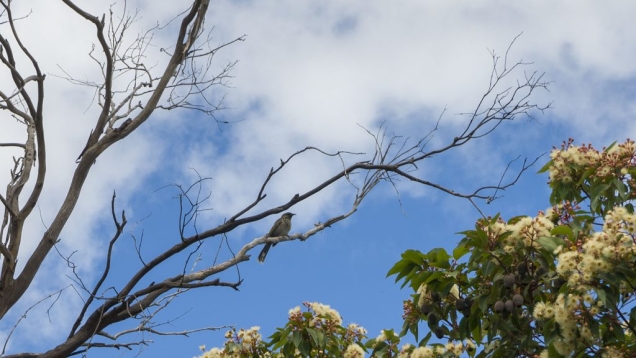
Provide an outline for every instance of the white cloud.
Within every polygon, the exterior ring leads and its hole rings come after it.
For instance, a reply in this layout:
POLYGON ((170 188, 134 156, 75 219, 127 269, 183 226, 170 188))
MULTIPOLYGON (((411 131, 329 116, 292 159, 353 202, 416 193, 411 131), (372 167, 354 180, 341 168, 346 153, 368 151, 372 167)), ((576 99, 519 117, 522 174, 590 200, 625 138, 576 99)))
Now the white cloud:
MULTIPOLYGON (((466 119, 453 114, 472 110, 486 87, 491 67, 490 48, 502 56, 513 37, 523 32, 511 50, 509 61, 534 61, 528 70, 546 71, 546 80, 554 80, 549 93, 539 94, 539 99, 554 100, 555 108, 540 119, 541 125, 558 127, 584 141, 608 141, 634 135, 633 87, 628 87, 636 72, 632 34, 636 32, 636 24, 631 18, 636 5, 624 3, 574 2, 415 2, 353 1, 332 2, 316 1, 213 1, 207 27, 215 26, 213 42, 222 43, 247 33, 247 40, 219 51, 214 66, 239 59, 226 103, 231 109, 219 114, 236 123, 218 128, 215 122, 191 113, 161 113, 140 129, 146 133, 132 136, 109 150, 95 165, 75 214, 62 234, 62 249, 82 251, 76 257, 89 278, 109 237, 108 229, 110 194, 117 189, 122 208, 129 210, 127 199, 144 186, 149 174, 157 175, 151 187, 193 179, 191 167, 215 179, 210 182, 215 220, 227 217, 253 200, 270 167, 308 144, 329 151, 342 150, 371 152, 374 142, 360 126, 376 131, 380 121, 386 118, 390 133, 415 137, 426 135, 444 108, 449 108, 434 143, 441 141, 466 119)), ((60 204, 96 112, 95 104, 87 111, 94 93, 84 87, 74 87, 51 74, 61 74, 58 64, 78 78, 98 79, 98 67, 85 56, 95 42, 93 27, 61 4, 42 1, 32 6, 34 13, 19 24, 25 41, 47 74, 46 115, 49 174, 40 205, 44 224, 34 214, 23 253, 29 253, 60 204)), ((513 127, 498 139, 501 143, 486 142, 460 151, 453 164, 466 160, 466 168, 477 182, 501 172, 508 160, 516 157, 517 142, 530 147, 544 139, 528 126, 513 127)), ((330 176, 341 167, 340 160, 311 154, 306 161, 294 162, 284 169, 268 190, 267 205, 279 205, 330 176)), ((352 189, 345 183, 296 208, 304 213, 294 220, 307 226, 346 204, 352 189)), ((143 15, 130 31, 132 35, 168 20, 184 7, 177 1, 137 1, 143 15)), ((48 260, 52 275, 40 275, 41 290, 30 290, 31 302, 68 282, 48 280, 69 273, 57 257, 48 260)), ((161 63, 158 50, 174 37, 166 31, 157 34, 149 63, 161 63)), ((0 141, 15 137, 20 129, 9 118, 1 117, 0 141)), ((449 173, 442 165, 423 165, 421 169, 435 180, 449 173)), ((7 179, 6 168, 15 152, 0 148, 3 186, 7 179)), ((108 3, 77 3, 98 15, 107 11, 108 3)), ((75 300, 68 300, 62 310, 79 303, 75 300)), ((409 189, 412 194, 423 195, 420 189, 409 189)), ((15 308, 13 315, 25 309, 28 305, 15 308)))

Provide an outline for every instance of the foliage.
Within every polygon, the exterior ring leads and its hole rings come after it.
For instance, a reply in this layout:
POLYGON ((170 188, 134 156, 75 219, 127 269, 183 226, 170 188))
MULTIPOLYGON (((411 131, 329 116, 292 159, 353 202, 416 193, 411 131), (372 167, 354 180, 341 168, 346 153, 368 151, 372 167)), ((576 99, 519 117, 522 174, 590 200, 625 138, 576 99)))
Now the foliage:
POLYGON ((327 306, 306 303, 307 312, 291 309, 287 326, 278 330, 267 344, 259 342, 260 351, 250 350, 252 342, 235 338, 232 332, 223 350, 215 349, 216 355, 207 352, 203 357, 293 356, 298 357, 363 357, 366 351, 373 357, 423 358, 467 355, 471 357, 632 357, 636 352, 636 216, 631 202, 635 196, 636 148, 632 140, 597 151, 591 145, 577 146, 570 140, 551 152, 551 159, 539 172, 550 172, 550 208, 534 217, 520 216, 504 220, 499 216, 477 220, 474 230, 462 231, 463 238, 450 254, 444 248, 435 248, 425 253, 408 249, 387 274, 415 292, 404 303, 404 324, 400 333, 388 330, 362 344, 367 332, 354 324, 344 329, 339 315, 327 306), (418 347, 407 344, 398 349, 401 339, 410 334, 418 343, 418 347), (236 344, 246 349, 236 356, 236 344), (422 329, 428 332, 420 339, 422 329))
POLYGON ((226 342, 223 349, 214 348, 204 353, 200 358, 237 357, 346 357, 352 358, 363 357, 365 351, 362 344, 362 339, 366 337, 366 330, 355 324, 350 324, 345 328, 342 324, 342 319, 337 311, 326 305, 319 303, 313 303, 305 302, 306 311, 302 311, 300 307, 292 308, 289 312, 288 323, 272 335, 269 343, 263 342, 259 333, 259 327, 253 327, 248 330, 240 330, 237 334, 233 328, 226 333, 226 342))
MULTIPOLYGON (((552 192, 550 199, 552 207, 534 217, 520 216, 505 221, 498 216, 478 220, 473 230, 461 232, 464 237, 450 255, 443 249, 433 249, 427 253, 411 250, 405 252, 389 273, 405 286, 410 286, 415 292, 405 304, 403 334, 411 333, 418 339, 420 323, 424 323, 438 338, 452 341, 473 339, 479 347, 476 357, 564 357, 603 356, 607 357, 630 356, 636 351, 636 308, 634 304, 636 277, 636 219, 631 202, 635 196, 636 148, 631 140, 598 151, 590 145, 575 146, 569 141, 551 152, 551 160, 539 172, 549 172, 552 192), (457 295, 451 291, 457 285, 457 295)), ((418 344, 426 345, 432 336, 429 332, 418 344)))
MULTIPOLYGON (((534 164, 525 160, 512 180, 475 188, 465 193, 420 177, 419 164, 487 136, 503 124, 548 108, 533 103, 533 92, 549 88, 541 73, 525 70, 513 86, 508 88, 509 79, 531 64, 507 58, 514 39, 502 58, 492 51, 492 66, 489 82, 473 109, 465 112, 466 122, 441 140, 430 141, 439 134, 441 117, 428 131, 414 132, 406 136, 390 134, 388 122, 367 130, 372 151, 327 150, 306 145, 282 157, 264 158, 253 169, 263 174, 253 188, 233 183, 227 188, 214 191, 223 197, 253 195, 247 200, 236 200, 234 211, 214 214, 209 220, 199 220, 215 201, 204 185, 212 178, 202 175, 188 185, 175 184, 178 212, 175 219, 159 224, 161 240, 147 240, 132 231, 124 211, 119 209, 114 189, 108 212, 95 211, 90 219, 112 219, 109 231, 101 226, 85 228, 96 235, 79 234, 82 245, 104 247, 95 258, 79 261, 74 240, 61 240, 75 219, 90 223, 79 207, 90 189, 85 185, 107 152, 125 165, 131 156, 113 154, 112 149, 145 132, 160 112, 179 115, 193 112, 220 125, 233 123, 215 116, 224 106, 224 96, 216 88, 228 85, 236 61, 218 64, 219 54, 226 47, 246 40, 245 36, 219 42, 206 19, 211 4, 210 0, 179 1, 174 13, 159 15, 168 22, 150 18, 155 1, 133 2, 146 10, 131 9, 129 2, 94 4, 90 13, 71 0, 62 0, 64 22, 81 19, 81 30, 67 28, 52 38, 18 1, 0 0, 0 23, 8 30, 0 33, 0 71, 8 79, 0 82, 0 113, 7 136, 0 140, 0 161, 10 175, 1 179, 6 190, 0 194, 0 238, 0 321, 11 328, 0 353, 4 357, 56 357, 85 355, 94 348, 134 349, 152 343, 150 336, 183 335, 218 327, 205 327, 174 332, 162 330, 171 322, 165 308, 186 292, 206 287, 238 290, 244 279, 238 270, 230 276, 224 275, 251 259, 252 251, 259 246, 308 239, 356 213, 361 203, 383 181, 394 185, 401 178, 472 202, 496 200, 496 194, 515 184, 521 174, 534 164), (339 184, 338 197, 348 202, 348 207, 321 210, 320 219, 310 229, 276 237, 264 235, 238 245, 230 237, 248 226, 329 194, 339 184), (55 322, 59 327, 69 325, 69 332, 53 332, 56 341, 38 340, 37 352, 22 352, 19 342, 18 326, 32 309, 46 301, 67 305, 61 309, 64 322, 55 322), (44 103, 60 81, 72 83, 93 94, 94 111, 83 111, 84 138, 79 137, 68 121, 78 114, 76 103, 68 103, 73 110, 57 112, 44 103), (55 42, 71 62, 83 68, 82 58, 92 64, 87 75, 64 71, 65 64, 56 64, 64 75, 46 76, 47 63, 37 38, 55 42), (286 182, 283 197, 279 180, 287 180, 292 166, 315 162, 313 155, 321 155, 330 169, 313 177, 310 187, 286 182), (38 291, 37 281, 51 283, 56 291, 38 301, 27 289, 38 291), (66 142, 71 156, 55 161, 46 155, 58 149, 50 144, 66 142), (64 269, 71 282, 49 279, 59 277, 45 266, 60 255, 55 269, 64 269), (77 56, 88 30, 92 34, 94 46, 83 56, 77 56), (211 263, 202 259, 206 242, 218 248, 211 263), (65 291, 75 293, 80 304, 58 298, 65 291), (172 230, 167 223, 179 223, 172 230)), ((332 331, 301 326, 284 330, 271 342, 285 354, 291 351, 354 355, 363 348, 357 344, 344 345, 347 338, 338 323, 332 331)), ((140 173, 141 179, 150 171, 172 171, 167 161, 161 160, 140 173)), ((231 157, 211 159, 219 169, 227 163, 252 166, 251 160, 234 162, 231 157)), ((165 147, 180 148, 181 136, 165 136, 165 147)), ((207 121, 184 127, 183 135, 209 127, 207 121)), ((244 343, 255 331, 232 332, 233 339, 244 343)), ((261 347, 250 344, 245 354, 259 355, 261 347)), ((125 181, 119 185, 131 190, 135 187, 125 181)), ((112 176, 122 174, 110 168, 112 176)))
POLYGON ((308 309, 304 313, 300 307, 292 308, 289 312, 287 325, 278 329, 270 338, 269 342, 264 342, 259 332, 260 327, 253 327, 247 330, 242 329, 238 331, 231 329, 225 335, 226 341, 223 348, 213 348, 206 351, 205 346, 199 347, 204 353, 197 358, 219 358, 226 357, 241 358, 264 357, 330 357, 363 358, 369 351, 373 357, 397 357, 401 358, 430 356, 434 353, 443 354, 458 355, 465 351, 469 352, 474 351, 475 345, 468 340, 465 345, 460 342, 450 342, 445 345, 437 345, 433 347, 416 347, 407 343, 398 349, 401 337, 392 330, 383 330, 377 338, 368 339, 366 329, 356 324, 342 325, 342 319, 337 311, 324 304, 306 302, 302 304, 308 309))

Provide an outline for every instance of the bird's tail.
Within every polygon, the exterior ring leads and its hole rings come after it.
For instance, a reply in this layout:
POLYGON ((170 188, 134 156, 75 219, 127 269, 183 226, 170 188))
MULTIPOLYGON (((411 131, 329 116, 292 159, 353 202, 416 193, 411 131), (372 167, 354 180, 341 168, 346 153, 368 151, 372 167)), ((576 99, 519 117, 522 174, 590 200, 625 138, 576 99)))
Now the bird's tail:
POLYGON ((269 250, 272 245, 271 243, 266 243, 262 250, 259 254, 258 258, 258 262, 262 263, 264 262, 266 257, 269 250))

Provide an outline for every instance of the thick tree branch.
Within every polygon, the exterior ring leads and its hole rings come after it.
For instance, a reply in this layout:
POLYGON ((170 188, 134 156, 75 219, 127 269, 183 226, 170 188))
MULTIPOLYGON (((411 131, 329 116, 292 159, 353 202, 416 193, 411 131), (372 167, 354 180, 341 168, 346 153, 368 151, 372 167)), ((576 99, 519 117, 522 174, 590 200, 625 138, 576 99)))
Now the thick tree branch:
MULTIPOLYGON (((127 348, 148 343, 144 341, 120 343, 111 341, 136 331, 157 334, 185 335, 197 331, 166 332, 149 323, 183 292, 204 287, 223 287, 238 290, 243 281, 242 276, 225 281, 218 275, 251 259, 251 250, 263 244, 308 239, 354 214, 364 199, 382 182, 388 182, 399 194, 397 182, 402 178, 470 201, 475 207, 478 200, 489 202, 497 198, 497 193, 510 187, 534 162, 523 164, 517 176, 507 183, 502 180, 496 185, 481 187, 469 192, 461 192, 421 176, 417 167, 426 160, 488 135, 503 123, 545 108, 530 103, 529 98, 535 90, 548 87, 541 74, 531 73, 515 86, 502 89, 502 80, 527 63, 521 61, 508 66, 508 50, 503 61, 493 53, 493 68, 488 87, 456 136, 437 147, 429 148, 431 138, 438 129, 441 117, 431 131, 414 139, 386 135, 386 125, 382 124, 374 134, 366 129, 373 139, 373 154, 346 151, 326 152, 316 147, 308 146, 293 153, 266 172, 254 198, 223 222, 199 228, 198 218, 209 195, 204 194, 201 185, 208 179, 200 177, 192 186, 179 186, 179 232, 167 246, 157 253, 142 252, 142 244, 134 243, 140 264, 136 272, 104 290, 104 285, 111 282, 111 269, 118 261, 115 248, 127 223, 124 213, 116 214, 114 193, 111 202, 111 212, 114 228, 104 259, 104 266, 95 283, 86 286, 72 266, 76 281, 86 298, 65 340, 45 353, 20 353, 12 357, 59 357, 84 353, 94 347, 127 348), (227 238, 235 229, 285 211, 300 203, 314 198, 339 182, 350 185, 350 206, 338 214, 330 214, 307 231, 280 237, 258 237, 233 251, 227 238), (312 188, 295 194, 283 202, 269 207, 263 205, 270 184, 293 161, 305 160, 308 153, 320 153, 338 165, 312 188), (217 237, 229 247, 229 258, 198 268, 202 245, 217 237), (113 324, 138 318, 142 322, 117 334, 108 333, 113 324), (159 273, 170 260, 183 259, 177 269, 168 275, 159 273), (100 343, 100 338, 111 339, 100 343)), ((213 103, 205 95, 213 85, 226 85, 235 62, 228 62, 216 75, 210 72, 212 57, 223 47, 244 40, 244 35, 217 47, 209 46, 210 38, 204 39, 205 19, 210 0, 192 0, 190 7, 181 14, 177 34, 168 50, 161 49, 169 58, 165 67, 157 70, 143 63, 143 53, 149 46, 153 30, 140 34, 128 48, 122 40, 136 15, 97 17, 83 10, 71 0, 61 0, 73 13, 89 21, 94 28, 99 46, 87 55, 101 70, 99 81, 77 80, 65 72, 66 80, 95 89, 100 110, 81 154, 61 206, 31 255, 27 257, 23 271, 16 273, 16 264, 26 220, 39 200, 46 172, 46 155, 43 120, 44 76, 17 33, 9 1, 0 1, 8 17, 12 38, 8 39, 0 33, 0 63, 12 75, 11 89, 0 91, 0 110, 6 111, 24 127, 24 140, 13 140, 0 146, 19 148, 22 153, 14 162, 6 194, 0 197, 4 211, 1 235, 0 254, 4 257, 0 279, 0 319, 20 300, 40 270, 43 262, 55 245, 75 208, 93 164, 111 146, 130 135, 151 117, 155 110, 192 109, 211 115, 222 107, 223 99, 213 103), (28 76, 17 70, 16 58, 25 57, 29 59, 34 74, 28 76), (19 197, 24 187, 33 189, 21 209, 19 197), (36 167, 37 175, 34 182, 30 171, 36 167)))
MULTIPOLYGON (((101 114, 87 144, 87 147, 75 170, 67 195, 57 215, 42 238, 33 254, 28 258, 24 269, 15 281, 10 290, 4 290, 5 298, 0 305, 0 318, 19 299, 32 281, 42 262, 56 242, 62 229, 73 211, 91 167, 94 162, 100 154, 113 144, 124 138, 146 121, 156 108, 170 80, 186 57, 185 46, 190 47, 198 35, 209 1, 195 0, 189 12, 182 20, 178 36, 175 41, 175 51, 149 98, 141 110, 125 127, 118 131, 112 131, 100 139, 103 129, 108 117, 108 111, 111 107, 112 79, 112 58, 108 50, 108 45, 104 36, 104 21, 83 11, 69 0, 63 0, 71 9, 94 24, 97 30, 97 36, 106 57, 105 100, 101 114)), ((21 226, 15 230, 21 233, 21 226)), ((7 268, 12 272, 11 267, 7 268)))

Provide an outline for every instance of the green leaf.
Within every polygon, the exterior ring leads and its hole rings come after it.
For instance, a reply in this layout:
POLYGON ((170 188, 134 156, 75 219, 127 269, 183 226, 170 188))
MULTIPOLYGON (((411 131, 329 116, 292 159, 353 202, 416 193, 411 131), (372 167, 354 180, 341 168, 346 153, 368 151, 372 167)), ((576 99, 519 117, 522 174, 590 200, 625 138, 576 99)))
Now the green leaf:
POLYGON ((601 289, 597 289, 596 292, 598 298, 607 308, 607 304, 606 295, 605 291, 601 289))
POLYGON ((480 296, 477 299, 477 303, 480 310, 480 311, 485 312, 487 312, 488 308, 491 304, 491 301, 489 295, 485 294, 480 296))
MULTIPOLYGON (((410 326, 406 320, 403 323, 402 329, 401 330, 399 334, 400 336, 401 337, 405 336, 409 331, 410 330, 410 326)), ((418 322, 416 321, 415 323, 417 324, 418 322)))
POLYGON ((591 332, 594 337, 599 337, 600 335, 600 330, 599 321, 593 317, 590 317, 592 318, 587 320, 588 326, 591 332))
POLYGON ((476 231, 476 234, 473 241, 474 241, 474 246, 479 247, 486 247, 488 244, 488 237, 486 233, 482 230, 478 230, 480 231, 476 231))
MULTIPOLYGON (((620 286, 622 282, 626 280, 625 277, 618 272, 616 271, 612 271, 614 272, 602 272, 598 273, 598 278, 602 279, 605 284, 608 284, 612 286, 620 286)), ((606 293, 611 294, 611 292, 607 292, 607 287, 606 288, 605 287, 606 293)))
POLYGON ((538 174, 543 173, 549 170, 549 169, 553 164, 553 160, 550 160, 537 172, 538 174))
POLYGON ((430 330, 429 333, 419 342, 419 346, 424 346, 428 344, 428 342, 432 336, 432 332, 430 330))
POLYGON ((471 250, 464 245, 460 244, 453 250, 453 258, 456 260, 458 260, 471 250))
POLYGON ((596 168, 591 167, 591 168, 586 169, 581 175, 579 181, 577 182, 575 187, 578 187, 582 185, 592 174, 596 173, 596 168))
POLYGON ((295 355, 296 350, 296 346, 292 343, 290 342, 284 346, 282 352, 285 357, 294 357, 295 355))
POLYGON ((439 268, 447 269, 451 267, 448 261, 451 257, 444 248, 436 248, 429 251, 426 256, 430 265, 439 268))
POLYGON ((629 325, 632 327, 636 327, 636 307, 633 307, 630 312, 629 325))
POLYGON ((398 274, 398 278, 396 278, 396 282, 401 278, 407 273, 411 271, 413 266, 422 266, 424 262, 424 255, 420 251, 414 250, 407 250, 401 254, 402 259, 397 262, 389 271, 387 274, 387 278, 392 275, 398 274))
POLYGON ((279 342, 281 337, 281 333, 278 331, 277 331, 268 338, 270 338, 270 342, 268 346, 274 345, 275 344, 279 342))
POLYGON ((553 344, 550 344, 548 348, 548 357, 551 358, 561 358, 564 357, 560 354, 558 352, 554 346, 553 344))
POLYGON ((444 284, 442 286, 438 287, 438 291, 440 292, 440 296, 445 297, 450 293, 451 288, 455 285, 454 280, 449 278, 450 279, 445 280, 441 280, 440 284, 444 284))
POLYGON ((445 276, 445 273, 441 271, 436 271, 432 272, 427 272, 428 276, 422 283, 423 284, 427 284, 433 281, 445 276))
POLYGON ((624 328, 617 322, 612 321, 608 323, 612 326, 613 329, 612 332, 615 338, 618 342, 625 342, 625 335, 624 328))
POLYGON ((287 327, 284 329, 279 329, 279 332, 276 332, 272 337, 273 349, 278 349, 283 346, 288 342, 288 338, 291 331, 291 327, 287 327), (274 338, 274 335, 277 335, 278 340, 274 338))
MULTIPOLYGON (((407 262, 407 265, 404 266, 401 271, 398 271, 395 280, 396 283, 402 279, 406 277, 406 278, 403 284, 402 285, 402 289, 409 282, 411 277, 410 276, 417 272, 420 268, 421 267, 410 262, 407 262)), ((388 274, 387 277, 389 276, 388 274)))
POLYGON ((496 269, 496 265, 493 261, 489 260, 485 262, 484 262, 482 266, 482 272, 485 277, 490 277, 495 269, 496 269))
POLYGON ((606 307, 612 309, 610 308, 616 307, 617 302, 617 298, 615 294, 613 293, 609 287, 601 287, 595 290, 599 299, 603 304, 606 307))
MULTIPOLYGON (((416 341, 418 340, 419 333, 418 328, 419 330, 419 323, 418 321, 414 321, 409 328, 409 331, 413 334, 416 341)), ((400 334, 400 338, 401 337, 404 335, 400 334)))
POLYGON ((294 345, 294 346, 298 347, 300 346, 303 339, 301 331, 294 331, 292 334, 292 342, 294 345))
POLYGON ((561 238, 557 237, 540 237, 537 241, 542 247, 551 253, 553 253, 557 247, 565 245, 565 241, 561 238))
POLYGON ((471 334, 469 326, 469 318, 465 317, 464 317, 460 320, 458 332, 459 330, 459 337, 460 339, 464 339, 471 336, 471 334))
MULTIPOLYGON (((404 274, 404 281, 401 286, 401 288, 403 288, 410 282, 414 290, 418 290, 416 289, 419 288, 420 284, 419 282, 413 282, 414 278, 418 278, 418 273, 419 273, 421 269, 419 266, 413 265, 410 271, 410 272, 404 274)), ((399 279, 400 278, 396 278, 396 283, 399 279)))
POLYGON ((513 225, 525 218, 529 216, 526 215, 520 215, 512 217, 507 221, 508 226, 509 225, 513 225))
POLYGON ((558 331, 556 327, 554 319, 548 319, 550 320, 546 320, 543 324, 542 332, 544 337, 547 344, 551 344, 552 341, 559 336, 558 331))
POLYGON ((309 334, 313 341, 315 346, 321 349, 324 348, 325 344, 325 337, 323 332, 315 329, 310 328, 306 328, 306 330, 309 334))
POLYGON ((555 227, 549 232, 553 235, 562 235, 566 236, 571 239, 574 235, 573 231, 571 227, 567 225, 560 225, 555 227))
POLYGON ((300 347, 298 347, 298 350, 306 357, 310 357, 311 352, 312 348, 309 342, 304 340, 303 340, 300 347))
POLYGON ((410 249, 405 251, 402 255, 403 259, 409 260, 414 263, 420 265, 424 264, 424 256, 421 251, 415 250, 410 249))
POLYGON ((593 187, 590 193, 590 207, 593 213, 594 212, 599 212, 599 210, 598 210, 605 191, 611 186, 608 184, 603 184, 593 187))
POLYGON ((625 200, 629 199, 630 194, 627 187, 624 182, 623 182, 617 178, 615 178, 613 182, 615 187, 618 192, 620 199, 624 201, 625 200))
POLYGON ((386 276, 387 277, 397 274, 401 272, 405 269, 407 265, 411 264, 411 262, 406 260, 398 260, 388 272, 386 276))
MULTIPOLYGON (((372 357, 383 357, 386 355, 386 351, 388 347, 387 343, 383 341, 384 342, 378 342, 371 354, 372 357)), ((372 340, 369 341, 372 342, 372 340)))

